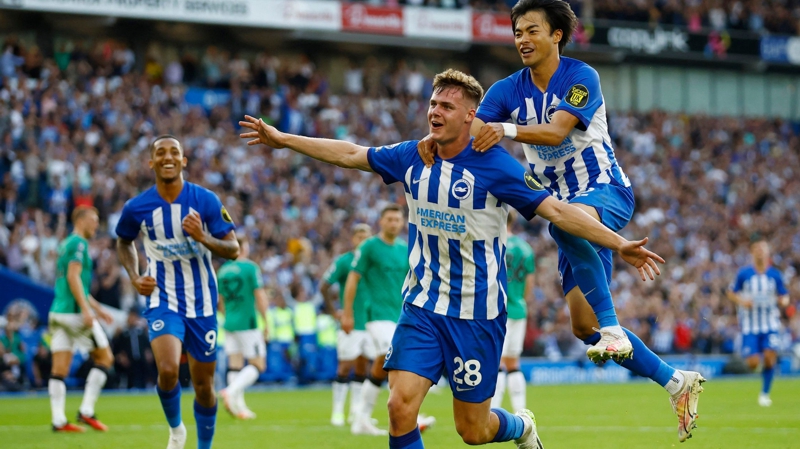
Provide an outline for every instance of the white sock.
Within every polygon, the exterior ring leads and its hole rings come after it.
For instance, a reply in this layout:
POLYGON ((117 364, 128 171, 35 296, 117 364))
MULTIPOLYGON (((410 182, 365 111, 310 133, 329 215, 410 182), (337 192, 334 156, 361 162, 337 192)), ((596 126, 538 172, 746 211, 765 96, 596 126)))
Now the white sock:
POLYGON ((230 370, 227 373, 226 380, 227 380, 226 384, 229 388, 232 385, 237 375, 239 374, 240 370, 230 370))
POLYGON ((79 410, 82 415, 91 417, 95 415, 94 407, 105 384, 108 376, 105 371, 94 367, 90 371, 87 377, 83 399, 79 410))
POLYGON ((501 408, 506 388, 506 384, 507 374, 504 370, 500 370, 498 374, 496 385, 496 389, 493 397, 491 401, 491 408, 501 408))
POLYGON ((61 427, 67 423, 67 419, 65 413, 66 386, 63 380, 51 378, 48 384, 48 390, 50 398, 51 408, 52 424, 57 427, 61 427))
POLYGON ((511 400, 512 408, 515 413, 526 408, 526 382, 523 373, 520 371, 515 371, 507 374, 507 379, 509 394, 511 400))
POLYGON ((249 410, 246 404, 244 397, 244 390, 239 390, 236 395, 234 399, 236 408, 241 412, 245 410, 249 410))
POLYGON ((683 386, 685 382, 685 378, 683 374, 680 370, 676 370, 671 376, 671 378, 664 387, 671 395, 673 395, 679 392, 683 386))
POLYGON ((183 422, 181 422, 181 423, 178 427, 174 427, 174 428, 170 427, 170 435, 172 436, 181 435, 185 435, 186 433, 186 428, 183 422))
POLYGON ((608 331, 618 336, 626 336, 625 332, 624 331, 620 325, 617 325, 613 326, 607 326, 600 329, 603 331, 608 331))
POLYGON ((252 365, 248 365, 239 372, 232 382, 228 386, 229 391, 236 396, 243 393, 246 388, 252 385, 257 381, 260 374, 257 368, 252 365))
POLYGON ((375 404, 378 396, 381 391, 381 388, 372 383, 370 380, 365 380, 363 384, 361 392, 359 409, 361 417, 367 420, 371 419, 375 404))
POLYGON ((360 399, 363 382, 351 381, 349 385, 350 387, 350 403, 349 416, 354 418, 358 416, 360 412, 360 399))
POLYGON ((348 382, 342 382, 334 381, 332 384, 333 401, 332 416, 343 416, 344 414, 345 403, 347 398, 347 394, 350 386, 348 382))

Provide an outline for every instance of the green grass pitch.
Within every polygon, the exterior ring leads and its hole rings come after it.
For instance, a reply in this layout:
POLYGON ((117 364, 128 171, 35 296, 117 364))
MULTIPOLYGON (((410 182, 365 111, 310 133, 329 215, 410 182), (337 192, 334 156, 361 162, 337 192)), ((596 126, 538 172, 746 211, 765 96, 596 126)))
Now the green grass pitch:
MULTIPOLYGON (((720 380, 707 382, 699 405, 700 421, 693 438, 682 444, 678 443, 676 435, 677 420, 672 413, 665 391, 653 384, 642 382, 620 385, 571 385, 528 387, 528 404, 536 414, 542 439, 547 449, 570 449, 671 448, 679 446, 683 449, 738 448, 780 449, 800 448, 800 379, 776 379, 772 395, 774 403, 771 408, 760 408, 756 402, 761 382, 755 377, 742 380, 720 380)), ((113 448, 164 448, 169 434, 155 393, 138 395, 108 394, 101 397, 97 407, 98 416, 111 427, 109 432, 101 433, 90 430, 84 434, 53 434, 49 428, 49 403, 47 397, 0 397, 0 447, 17 449, 26 448, 113 448)), ((346 428, 334 428, 328 424, 331 394, 329 390, 313 390, 252 392, 247 395, 248 404, 258 415, 258 419, 246 422, 235 421, 220 407, 214 446, 219 449, 274 448, 387 448, 389 443, 385 437, 352 437, 346 428)), ((438 394, 429 394, 422 411, 437 417, 437 425, 423 435, 426 448, 465 447, 453 428, 450 391, 443 391, 438 394)), ((194 421, 191 406, 194 393, 188 392, 183 395, 183 416, 189 430, 188 448, 195 447, 194 421)), ((375 415, 384 429, 387 425, 386 392, 381 395, 375 415)), ((72 420, 80 402, 80 394, 71 394, 67 401, 67 415, 72 420)), ((512 443, 503 443, 501 447, 513 447, 512 443)))

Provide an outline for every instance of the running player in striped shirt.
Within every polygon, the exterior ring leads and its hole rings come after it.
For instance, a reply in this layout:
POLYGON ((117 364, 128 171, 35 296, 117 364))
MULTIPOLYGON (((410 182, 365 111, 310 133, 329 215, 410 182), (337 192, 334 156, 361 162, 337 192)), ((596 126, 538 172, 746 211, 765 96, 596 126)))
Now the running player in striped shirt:
MULTIPOLYGON (((475 137, 473 148, 477 151, 486 151, 506 137, 521 143, 534 177, 555 199, 575 205, 614 231, 620 231, 630 220, 634 210, 634 197, 630 182, 617 161, 608 132, 606 109, 597 72, 584 62, 560 56, 578 22, 568 3, 562 0, 520 0, 512 9, 511 18, 517 49, 525 68, 491 86, 478 109, 470 131, 475 137)), ((611 295, 612 252, 608 249, 600 247, 551 225, 549 229, 559 248, 558 266, 563 290, 569 307, 573 333, 588 346, 587 355, 594 362, 612 359, 636 374, 653 380, 667 391, 678 419, 679 441, 687 440, 696 426, 697 406, 704 379, 698 372, 677 370, 664 362, 634 334, 620 326, 611 295)))
POLYGON ((527 302, 531 297, 534 285, 535 257, 533 249, 522 237, 512 234, 512 227, 517 214, 510 210, 508 217, 507 224, 508 237, 507 241, 506 260, 508 276, 507 301, 508 318, 505 338, 502 351, 501 370, 498 374, 497 386, 492 402, 492 408, 501 408, 507 386, 513 411, 518 411, 526 408, 526 383, 524 375, 520 370, 519 361, 523 348, 527 327, 527 302))
POLYGON ((264 330, 258 330, 258 316, 266 326, 269 302, 263 282, 263 277, 259 265, 249 259, 249 244, 245 236, 239 236, 240 256, 235 260, 226 262, 220 269, 218 274, 219 290, 219 310, 224 316, 224 328, 226 335, 225 352, 228 357, 227 389, 220 391, 226 410, 235 418, 248 420, 256 418, 256 414, 247 407, 244 397, 244 390, 255 383, 266 368, 266 339, 269 333, 265 325, 264 330), (248 366, 243 365, 246 359, 248 366))
POLYGON ((629 242, 613 232, 576 207, 556 201, 501 146, 483 154, 472 150, 469 129, 484 90, 474 78, 452 69, 436 75, 427 116, 430 132, 439 149, 433 168, 426 168, 416 149, 417 140, 382 147, 368 148, 344 141, 309 138, 282 133, 258 119, 249 116, 239 124, 254 131, 240 134, 242 138, 252 138, 248 145, 264 144, 274 148, 288 148, 316 159, 342 167, 378 172, 386 183, 402 183, 409 208, 409 270, 403 290, 404 306, 384 367, 389 373, 390 448, 423 448, 417 417, 425 395, 446 369, 451 385, 456 429, 468 445, 515 440, 519 448, 541 448, 533 414, 528 409, 513 415, 502 409, 490 409, 500 362, 501 347, 505 332, 506 269, 505 265, 506 221, 509 206, 516 208, 528 220, 538 214, 564 229, 618 251, 625 260, 638 268, 643 279, 659 271, 653 259, 663 260, 642 247, 647 241, 629 242))
POLYGON ((165 135, 156 138, 151 145, 149 166, 155 171, 156 185, 126 203, 116 229, 118 257, 125 268, 136 291, 148 299, 144 317, 148 320, 149 334, 158 371, 157 389, 170 429, 169 449, 183 449, 186 439, 186 429, 181 419, 180 404, 181 389, 177 382, 182 342, 188 353, 190 374, 195 389, 194 415, 197 423, 198 449, 207 449, 211 447, 216 419, 217 404, 213 386, 216 358, 217 323, 216 319, 217 297, 217 282, 211 259, 212 254, 228 259, 235 259, 240 252, 232 220, 216 194, 200 186, 184 181, 182 172, 187 162, 182 144, 174 136, 165 135), (140 274, 138 254, 133 241, 142 233, 148 265, 144 274, 140 274))
POLYGON ((779 307, 787 307, 789 303, 788 293, 779 270, 770 265, 770 246, 765 240, 758 238, 752 242, 750 248, 753 264, 740 269, 733 284, 726 295, 738 305, 738 316, 742 337, 742 354, 751 370, 756 370, 763 355, 763 367, 762 371, 763 385, 758 401, 761 407, 771 407, 772 401, 769 395, 777 361, 777 352, 781 327, 779 307))

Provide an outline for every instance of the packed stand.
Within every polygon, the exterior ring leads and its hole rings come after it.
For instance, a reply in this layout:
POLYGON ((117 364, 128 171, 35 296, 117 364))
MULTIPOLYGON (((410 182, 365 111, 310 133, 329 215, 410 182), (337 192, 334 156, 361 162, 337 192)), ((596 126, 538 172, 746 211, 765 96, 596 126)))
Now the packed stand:
MULTIPOLYGON (((326 77, 306 55, 278 56, 262 53, 249 58, 211 46, 199 57, 161 58, 154 51, 138 72, 133 51, 114 41, 62 48, 51 58, 11 41, 3 47, 15 57, 1 60, 0 115, 0 263, 45 284, 52 284, 57 243, 69 231, 68 212, 79 203, 99 208, 102 230, 89 249, 96 263, 92 292, 99 301, 125 311, 139 306, 128 280, 116 261, 113 232, 125 200, 154 184, 147 148, 155 135, 170 133, 180 136, 190 158, 185 178, 216 191, 251 242, 252 257, 261 267, 270 290, 291 309, 300 293, 318 304, 318 281, 334 256, 349 249, 349 231, 356 222, 376 223, 378 211, 389 202, 404 202, 402 189, 384 187, 378 176, 331 167, 285 151, 245 146, 238 136, 237 121, 245 114, 259 116, 288 132, 348 140, 369 146, 425 136, 425 114, 432 76, 423 66, 399 60, 389 65, 370 57, 344 71, 343 92, 333 90, 326 77), (231 93, 210 104, 190 102, 192 89, 212 88, 231 93)), ((799 125, 775 120, 693 117, 654 112, 647 114, 611 114, 610 127, 619 158, 635 188, 637 211, 625 234, 651 237, 653 248, 669 260, 656 283, 639 283, 630 269, 618 265, 613 287, 621 320, 660 353, 733 353, 737 329, 734 307, 723 295, 738 267, 747 262, 747 241, 755 232, 769 239, 795 302, 800 296, 800 284, 796 276, 800 251, 798 169, 799 125)), ((556 249, 541 220, 517 224, 537 250, 537 286, 525 351, 558 359, 582 352, 581 345, 572 335, 556 269, 556 249)), ((120 373, 151 362, 136 309, 121 316, 114 347, 120 373)), ((140 386, 153 380, 145 369, 143 379, 126 376, 124 385, 140 386)), ((787 343, 800 337, 800 319, 790 321, 787 343)), ((287 342, 285 362, 297 366, 306 363, 289 353, 294 335, 287 342)), ((14 373, 14 357, 8 356, 2 371, 14 373)))
POLYGON ((593 0, 594 18, 611 20, 645 22, 653 24, 672 25, 685 27, 692 31, 699 31, 703 29, 748 31, 761 34, 772 34, 795 35, 800 31, 800 0, 738 0, 732 1, 714 0, 593 0))

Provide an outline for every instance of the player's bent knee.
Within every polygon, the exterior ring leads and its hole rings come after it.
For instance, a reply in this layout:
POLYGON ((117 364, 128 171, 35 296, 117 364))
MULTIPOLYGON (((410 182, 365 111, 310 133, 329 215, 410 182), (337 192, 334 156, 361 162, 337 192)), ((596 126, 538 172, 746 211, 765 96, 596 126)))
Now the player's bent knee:
POLYGON ((485 433, 485 429, 478 428, 477 426, 470 424, 464 424, 460 425, 456 422, 456 428, 464 443, 468 445, 481 445, 486 443, 489 441, 486 437, 485 433))

